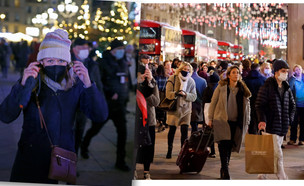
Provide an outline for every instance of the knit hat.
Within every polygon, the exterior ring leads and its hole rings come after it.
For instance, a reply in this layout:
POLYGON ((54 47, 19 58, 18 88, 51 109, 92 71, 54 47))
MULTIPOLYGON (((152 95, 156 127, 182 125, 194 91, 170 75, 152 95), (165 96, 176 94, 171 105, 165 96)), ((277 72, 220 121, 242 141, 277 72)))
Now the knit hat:
POLYGON ((276 72, 283 68, 285 69, 289 69, 289 66, 286 61, 285 61, 281 59, 277 60, 276 59, 273 63, 273 67, 275 73, 276 72))
POLYGON ((37 57, 37 61, 39 61, 45 58, 56 58, 64 60, 68 62, 71 62, 71 58, 70 49, 71 42, 68 38, 68 34, 65 30, 59 29, 57 29, 53 32, 51 32, 47 33, 39 48, 39 51, 37 57))
POLYGON ((119 47, 124 46, 124 44, 120 41, 117 39, 116 39, 112 41, 110 45, 111 49, 112 50, 119 47))
POLYGON ((209 78, 209 82, 212 83, 218 83, 220 79, 219 75, 213 70, 210 70, 209 74, 210 74, 209 78))

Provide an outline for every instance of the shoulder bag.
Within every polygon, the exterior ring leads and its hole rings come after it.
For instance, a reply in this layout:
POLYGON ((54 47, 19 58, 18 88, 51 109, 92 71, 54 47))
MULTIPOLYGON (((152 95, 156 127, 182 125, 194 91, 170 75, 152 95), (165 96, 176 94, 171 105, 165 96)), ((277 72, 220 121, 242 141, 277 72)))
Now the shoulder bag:
POLYGON ((38 108, 40 120, 41 128, 45 128, 52 149, 51 154, 51 158, 49 172, 48 177, 49 179, 61 181, 66 182, 72 184, 76 184, 76 167, 77 157, 76 153, 64 149, 57 146, 53 144, 49 135, 47 127, 45 123, 45 121, 41 111, 38 99, 38 95, 36 93, 36 101, 38 108))
MULTIPOLYGON (((168 99, 166 96, 161 102, 158 107, 160 109, 166 111, 176 111, 177 107, 177 97, 176 97, 173 99, 168 99)), ((173 84, 173 89, 174 91, 175 81, 175 77, 176 77, 174 74, 174 82, 170 81, 167 81, 167 83, 170 82, 173 84)))

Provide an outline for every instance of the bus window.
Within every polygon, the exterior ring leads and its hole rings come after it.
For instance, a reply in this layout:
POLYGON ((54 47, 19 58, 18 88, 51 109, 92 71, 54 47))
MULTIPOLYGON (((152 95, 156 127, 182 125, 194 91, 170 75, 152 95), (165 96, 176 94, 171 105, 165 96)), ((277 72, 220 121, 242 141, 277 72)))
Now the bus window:
POLYGON ((185 35, 183 36, 184 42, 184 44, 194 44, 195 40, 195 36, 193 35, 185 35))
POLYGON ((143 39, 155 39, 159 38, 160 30, 160 28, 156 27, 141 27, 140 30, 140 38, 143 39))

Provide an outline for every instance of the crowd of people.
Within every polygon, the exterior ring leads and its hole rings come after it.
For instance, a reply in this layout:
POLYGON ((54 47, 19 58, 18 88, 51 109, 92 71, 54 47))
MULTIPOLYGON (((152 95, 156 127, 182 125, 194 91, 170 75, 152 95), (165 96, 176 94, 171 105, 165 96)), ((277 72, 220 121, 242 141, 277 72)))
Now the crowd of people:
MULTIPOLYGON (((220 179, 230 179, 229 168, 231 152, 240 152, 245 134, 257 134, 261 129, 278 137, 275 145, 279 150, 277 179, 289 179, 284 171, 282 147, 284 148, 283 142, 290 127, 290 138, 287 145, 304 145, 304 119, 302 114, 304 106, 304 84, 303 71, 301 65, 296 65, 291 69, 286 61, 278 59, 263 61, 245 59, 240 62, 235 62, 228 60, 204 62, 198 63, 194 62, 190 63, 176 59, 163 61, 156 65, 149 63, 150 56, 143 54, 140 58, 139 70, 137 74, 140 79, 137 84, 141 87, 140 92, 146 92, 153 88, 159 90, 144 96, 148 100, 158 92, 158 104, 147 104, 149 110, 153 109, 154 114, 148 113, 147 120, 149 126, 156 126, 155 130, 149 129, 146 135, 150 134, 152 142, 137 147, 141 160, 136 163, 143 163, 142 151, 149 145, 155 147, 155 132, 161 132, 168 128, 168 150, 165 158, 172 159, 173 140, 176 130, 179 126, 181 133, 181 147, 188 136, 188 127, 191 126, 191 133, 198 130, 200 124, 212 127, 214 131, 214 143, 210 146, 211 150, 208 158, 216 158, 216 153, 214 144, 218 144, 218 150, 221 162, 220 179), (172 100, 177 98, 177 108, 173 111, 164 111, 157 106, 166 98, 172 100), (298 124, 300 128, 298 135, 298 124)), ((144 179, 151 179, 148 166, 144 166, 144 179)), ((266 175, 258 175, 258 179, 267 179, 266 175)), ((149 163, 153 163, 153 157, 149 156, 149 163)), ((138 118, 142 122, 143 116, 138 118)))

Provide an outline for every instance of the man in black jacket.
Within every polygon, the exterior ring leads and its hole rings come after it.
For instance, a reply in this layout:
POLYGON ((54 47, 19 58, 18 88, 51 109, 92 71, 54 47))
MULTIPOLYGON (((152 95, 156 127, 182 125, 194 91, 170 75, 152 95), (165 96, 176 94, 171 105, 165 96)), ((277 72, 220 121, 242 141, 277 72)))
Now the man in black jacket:
MULTIPOLYGON (((103 56, 99 64, 101 77, 104 88, 103 88, 108 105, 109 109, 109 115, 108 120, 111 119, 116 127, 117 135, 117 154, 115 167, 123 171, 129 171, 130 169, 125 162, 126 151, 125 149, 127 136, 126 119, 126 103, 128 99, 128 67, 127 63, 124 58, 124 46, 122 42, 116 39, 110 43, 111 50, 104 51, 103 56)), ((92 138, 98 133, 107 121, 101 123, 92 123, 92 127, 88 130, 85 136, 81 146, 81 154, 83 158, 89 158, 88 153, 88 147, 92 138)))
POLYGON ((251 65, 251 69, 248 73, 246 77, 245 76, 244 81, 249 89, 252 95, 250 98, 251 118, 250 123, 248 131, 251 134, 257 134, 258 131, 257 126, 258 124, 255 106, 255 104, 258 92, 260 87, 265 83, 266 79, 259 71, 260 65, 256 63, 255 63, 251 65))
MULTIPOLYGON (((264 85, 260 89, 256 101, 256 108, 259 124, 258 126, 259 130, 266 130, 266 132, 275 135, 278 142, 274 144, 274 148, 278 154, 278 169, 277 174, 278 179, 289 179, 285 173, 283 163, 283 155, 281 147, 283 139, 287 132, 289 124, 291 123, 294 117, 295 111, 295 103, 293 95, 287 81, 289 65, 283 60, 275 60, 273 65, 274 71, 274 76, 267 79, 264 85)), ((266 174, 261 174, 257 176, 260 179, 266 179, 266 174)))

